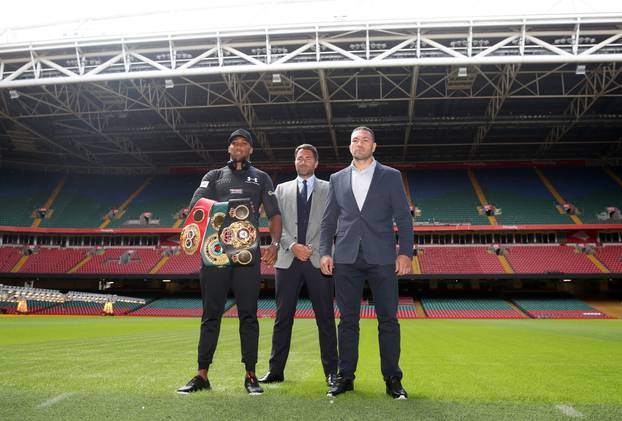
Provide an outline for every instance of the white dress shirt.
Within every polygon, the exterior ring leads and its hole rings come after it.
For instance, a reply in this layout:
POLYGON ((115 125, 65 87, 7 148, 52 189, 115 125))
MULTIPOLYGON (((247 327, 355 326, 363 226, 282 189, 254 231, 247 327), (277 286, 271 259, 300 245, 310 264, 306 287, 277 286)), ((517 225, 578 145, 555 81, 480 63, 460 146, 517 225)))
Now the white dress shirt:
POLYGON ((359 209, 361 211, 368 193, 373 176, 376 166, 376 162, 374 158, 369 166, 362 170, 357 169, 357 167, 352 164, 351 179, 352 190, 359 209))
MULTIPOLYGON (((315 181, 315 175, 313 175, 307 179, 307 202, 312 193, 315 181)), ((297 178, 298 192, 302 194, 303 185, 303 181, 304 179, 302 177, 298 176, 297 178)))

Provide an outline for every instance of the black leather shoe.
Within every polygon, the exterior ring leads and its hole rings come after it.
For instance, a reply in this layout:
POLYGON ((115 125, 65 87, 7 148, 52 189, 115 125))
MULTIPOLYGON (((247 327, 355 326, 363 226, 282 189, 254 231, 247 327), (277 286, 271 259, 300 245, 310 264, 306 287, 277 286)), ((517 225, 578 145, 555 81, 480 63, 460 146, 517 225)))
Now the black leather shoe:
POLYGON ((328 375, 327 374, 326 381, 327 385, 330 387, 332 387, 335 383, 337 375, 332 373, 328 375))
POLYGON ((260 383, 274 383, 283 382, 284 380, 284 375, 282 374, 276 374, 269 371, 262 377, 258 379, 259 384, 260 383))
POLYGON ((386 393, 394 399, 397 400, 407 400, 408 395, 404 388, 402 387, 400 379, 397 377, 390 377, 385 380, 386 386, 386 393))
POLYGON ((211 387, 208 379, 203 379, 201 376, 197 375, 190 380, 186 385, 177 389, 177 393, 184 395, 201 390, 207 390, 211 389, 211 387))
POLYGON ((338 375, 335 380, 332 386, 330 386, 326 396, 330 397, 334 397, 347 391, 351 391, 354 389, 353 384, 353 379, 349 379, 338 375))
POLYGON ((255 375, 247 374, 244 381, 244 386, 249 395, 261 395, 263 394, 263 390, 258 381, 255 375))

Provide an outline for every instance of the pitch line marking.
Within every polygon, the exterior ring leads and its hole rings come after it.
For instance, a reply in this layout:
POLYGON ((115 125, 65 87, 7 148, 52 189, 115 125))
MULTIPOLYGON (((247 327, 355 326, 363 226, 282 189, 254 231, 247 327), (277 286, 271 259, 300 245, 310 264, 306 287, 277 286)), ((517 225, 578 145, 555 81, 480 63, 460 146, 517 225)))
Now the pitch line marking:
POLYGON ((67 392, 56 396, 38 405, 37 408, 46 408, 55 404, 76 394, 74 393, 76 392, 67 392))
POLYGON ((569 417, 576 418, 584 417, 584 414, 576 410, 576 409, 569 405, 565 405, 557 404, 559 405, 555 405, 555 408, 559 410, 560 412, 569 417))

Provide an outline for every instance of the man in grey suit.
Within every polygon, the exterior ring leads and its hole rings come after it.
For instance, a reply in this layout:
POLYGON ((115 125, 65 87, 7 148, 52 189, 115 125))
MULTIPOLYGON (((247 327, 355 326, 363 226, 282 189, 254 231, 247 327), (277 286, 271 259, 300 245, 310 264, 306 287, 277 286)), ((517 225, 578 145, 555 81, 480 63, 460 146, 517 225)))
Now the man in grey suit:
POLYGON ((315 177, 314 172, 318 164, 318 153, 316 148, 309 144, 302 144, 295 149, 295 166, 298 176, 293 180, 278 185, 275 191, 283 221, 282 234, 276 265, 276 274, 275 278, 277 313, 273 333, 271 354, 268 373, 258 380, 262 383, 282 382, 284 378, 284 371, 290 348, 292 329, 299 293, 304 281, 313 306, 319 333, 321 359, 327 383, 331 385, 335 380, 337 368, 337 343, 333 304, 334 283, 331 277, 323 276, 319 268, 320 222, 328 193, 328 182, 315 177))
POLYGON ((341 315, 338 331, 339 337, 339 358, 337 379, 326 394, 331 397, 352 390, 358 359, 360 305, 365 279, 369 283, 374 299, 378 322, 378 332, 382 372, 386 386, 386 391, 393 399, 407 399, 407 394, 401 384, 402 372, 399 366, 400 346, 400 330, 397 318, 398 300, 398 276, 410 273, 412 269, 413 241, 413 224, 400 172, 377 162, 373 156, 376 146, 375 136, 372 130, 366 127, 358 127, 353 130, 349 149, 353 158, 352 165, 330 176, 329 193, 321 225, 320 251, 322 272, 327 275, 334 274, 336 299, 341 315), (399 231, 399 254, 397 254, 393 220, 399 231))

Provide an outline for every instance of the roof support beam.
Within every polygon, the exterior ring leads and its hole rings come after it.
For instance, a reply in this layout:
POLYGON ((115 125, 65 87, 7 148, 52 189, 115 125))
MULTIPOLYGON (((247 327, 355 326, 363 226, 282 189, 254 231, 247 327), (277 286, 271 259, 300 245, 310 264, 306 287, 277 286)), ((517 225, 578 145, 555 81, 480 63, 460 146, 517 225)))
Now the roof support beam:
POLYGON ((92 132, 109 143, 115 146, 118 150, 142 163, 154 168, 156 168, 151 158, 142 152, 130 139, 123 137, 113 137, 106 134, 104 130, 108 124, 108 120, 98 113, 93 113, 90 111, 100 109, 101 107, 83 94, 80 84, 77 88, 68 86, 54 87, 53 92, 46 87, 43 88, 58 104, 63 109, 79 120, 83 124, 92 132))
POLYGON ((268 140, 265 134, 262 130, 256 129, 257 117, 254 109, 248 100, 247 92, 244 88, 239 75, 237 74, 222 74, 223 78, 236 103, 236 104, 248 126, 253 132, 255 137, 270 161, 276 161, 275 157, 268 140))
POLYGON ((5 119, 12 122, 14 125, 40 139, 51 146, 56 150, 58 155, 63 155, 63 153, 77 158, 88 163, 97 163, 98 159, 92 152, 79 143, 69 139, 65 141, 70 145, 68 147, 46 136, 20 121, 15 119, 2 109, 0 109, 0 118, 5 119))
POLYGON ((601 64, 593 71, 586 73, 585 77, 585 81, 581 89, 582 95, 574 98, 567 107, 563 114, 571 117, 571 121, 567 124, 556 126, 547 135, 544 142, 538 150, 538 156, 541 156, 553 148, 555 144, 559 143, 563 138, 590 109, 595 104, 598 99, 604 95, 622 72, 622 66, 615 63, 606 65, 601 64))
POLYGON ((178 109, 172 108, 172 101, 167 95, 164 88, 156 85, 147 81, 131 82, 144 102, 145 102, 156 112, 163 122, 167 124, 174 133, 192 150, 203 159, 206 163, 213 162, 213 160, 196 135, 189 135, 182 133, 178 128, 186 123, 178 109))
POLYGON ((480 146, 483 142, 491 128, 504 103, 509 96, 513 85, 521 67, 520 64, 508 64, 503 67, 503 71, 496 87, 497 94, 491 99, 486 109, 485 116, 488 122, 486 125, 478 127, 473 144, 470 151, 469 156, 472 157, 478 152, 480 146))
POLYGON ((416 99, 420 68, 419 66, 413 66, 411 73, 411 79, 407 117, 407 123, 405 128, 404 139, 404 143, 402 155, 402 160, 406 160, 408 147, 412 131, 415 112, 416 99))
POLYGON ((336 159, 339 159, 339 155, 337 139, 335 128, 333 126, 333 117, 332 108, 329 89, 326 74, 324 70, 320 69, 318 72, 319 76, 323 102, 329 133, 330 135, 334 153, 336 159))
POLYGON ((532 16, 525 18, 495 18, 385 23, 381 22, 337 23, 326 25, 292 25, 287 27, 234 29, 215 32, 165 33, 124 37, 92 37, 82 40, 45 41, 0 45, 0 88, 15 89, 30 86, 92 82, 250 73, 271 73, 312 70, 380 68, 423 66, 468 66, 502 64, 587 63, 622 62, 622 49, 620 45, 622 16, 611 14, 607 16, 532 16))

